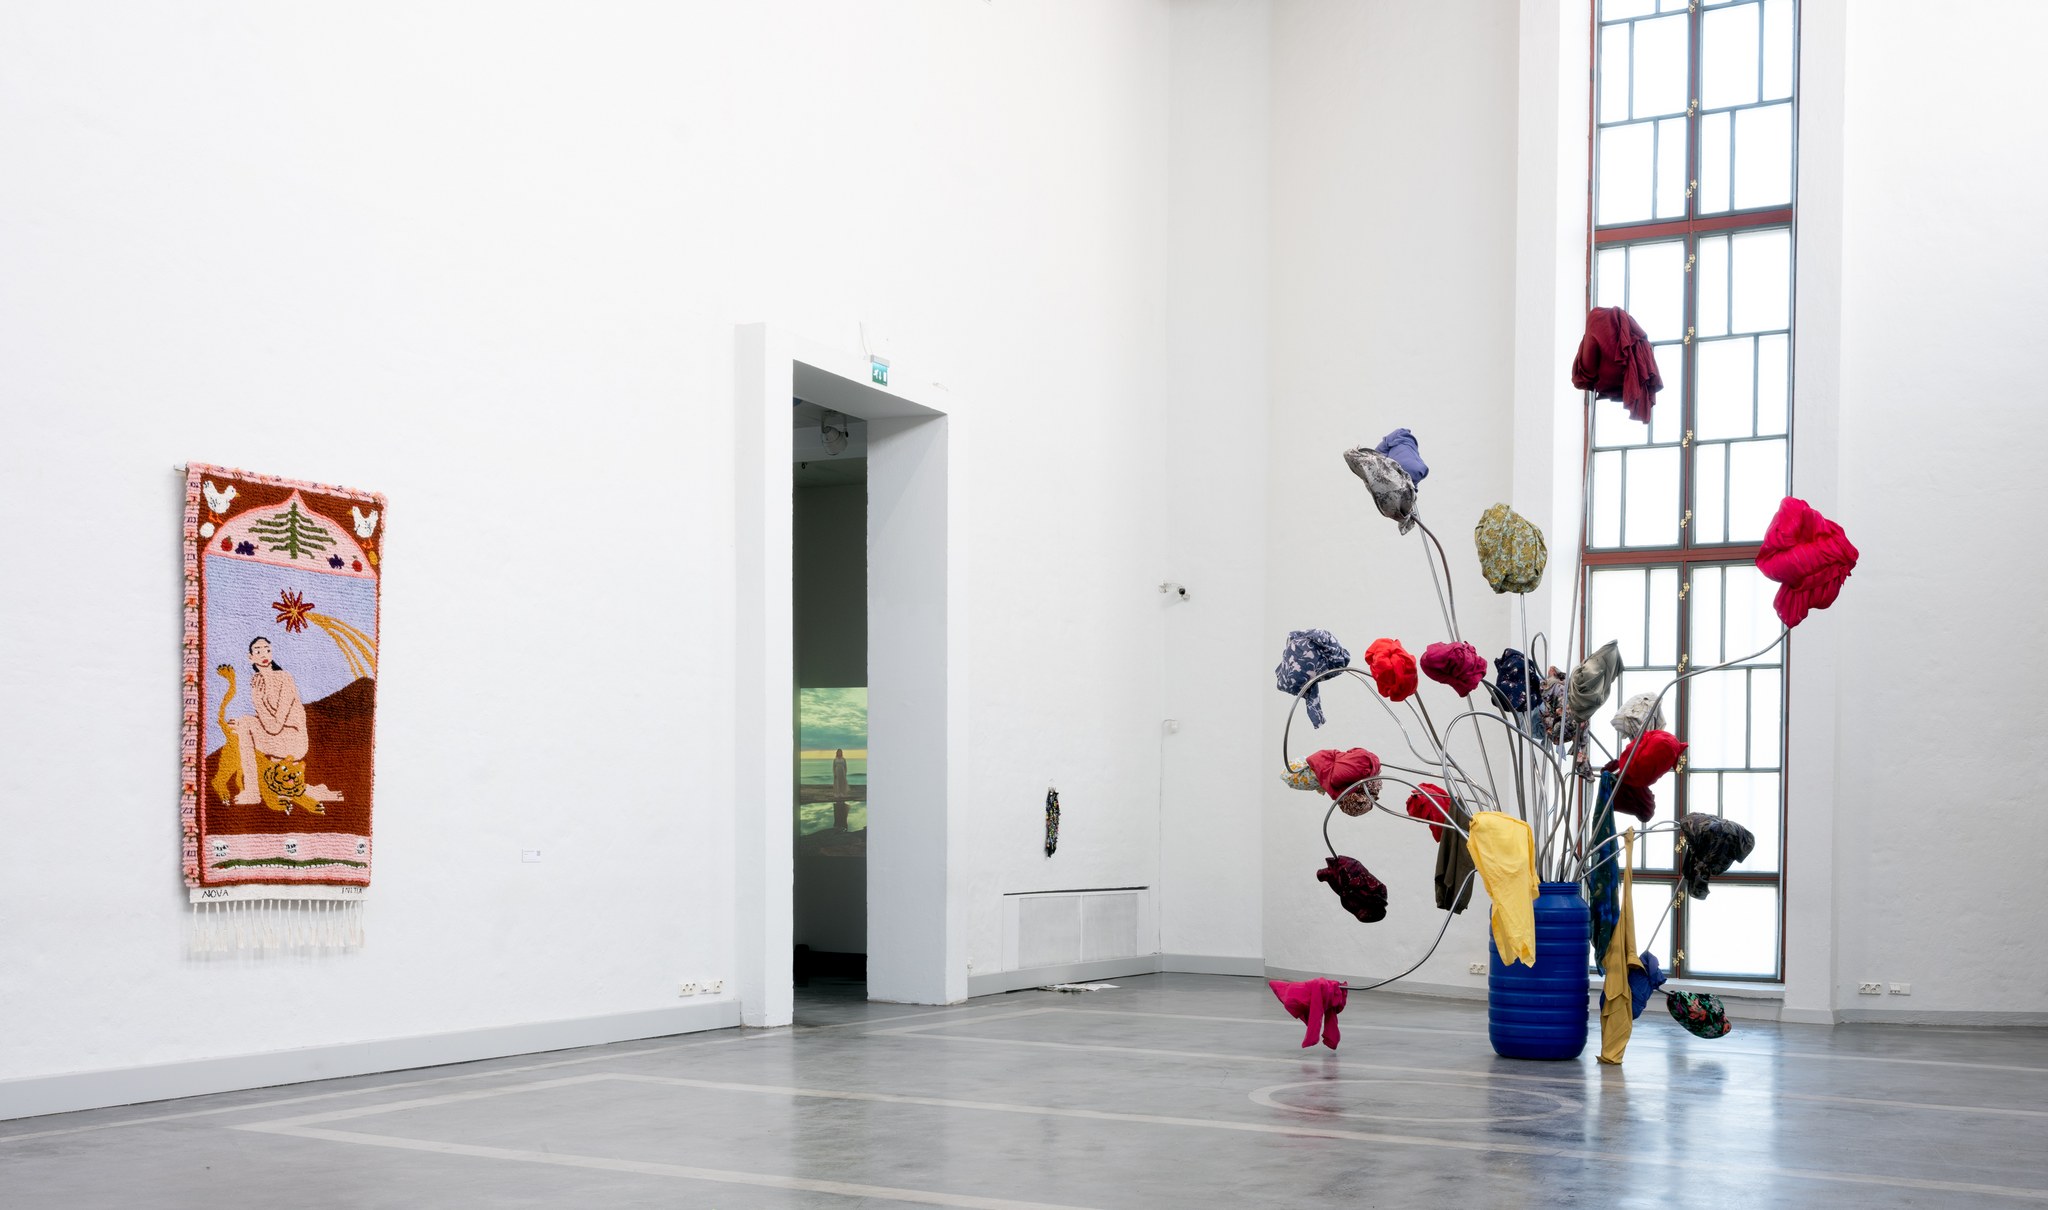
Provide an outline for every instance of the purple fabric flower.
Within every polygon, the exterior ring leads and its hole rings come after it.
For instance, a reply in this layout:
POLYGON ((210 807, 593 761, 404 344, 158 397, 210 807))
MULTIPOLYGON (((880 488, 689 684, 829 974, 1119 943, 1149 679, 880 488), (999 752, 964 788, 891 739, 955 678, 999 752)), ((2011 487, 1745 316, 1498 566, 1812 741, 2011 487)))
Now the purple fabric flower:
POLYGON ((1399 428, 1388 434, 1376 447, 1376 451, 1388 456, 1400 465, 1417 487, 1427 476, 1430 470, 1419 454, 1419 448, 1413 433, 1408 428, 1399 428))

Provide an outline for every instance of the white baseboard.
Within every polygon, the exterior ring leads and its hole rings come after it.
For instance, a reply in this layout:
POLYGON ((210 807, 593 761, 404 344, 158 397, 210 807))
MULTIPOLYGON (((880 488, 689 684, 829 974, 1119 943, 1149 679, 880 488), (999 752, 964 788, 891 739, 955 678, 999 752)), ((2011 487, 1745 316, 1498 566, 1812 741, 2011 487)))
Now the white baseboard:
POLYGON ((0 1120, 115 1106, 552 1051, 730 1027, 740 1024, 739 1003, 730 998, 661 1009, 152 1065, 0 1080, 0 1120))
POLYGON ((1081 982, 1159 973, 1187 973, 1238 976, 1260 976, 1266 971, 1262 959, 1254 957, 1172 954, 1150 954, 1125 958, 1001 971, 970 975, 968 995, 972 998, 1062 983, 1081 982))
POLYGON ((1839 1024, 1886 1024, 1979 1027, 2024 1027, 2035 1028, 2048 1026, 2048 1012, 2026 1011, 1924 1010, 1888 1010, 1846 1008, 1836 1010, 1834 1016, 1839 1024))
POLYGON ((1163 954, 1160 958, 1160 971, 1167 973, 1185 973, 1253 977, 1264 977, 1266 968, 1262 958, 1209 955, 1163 954))

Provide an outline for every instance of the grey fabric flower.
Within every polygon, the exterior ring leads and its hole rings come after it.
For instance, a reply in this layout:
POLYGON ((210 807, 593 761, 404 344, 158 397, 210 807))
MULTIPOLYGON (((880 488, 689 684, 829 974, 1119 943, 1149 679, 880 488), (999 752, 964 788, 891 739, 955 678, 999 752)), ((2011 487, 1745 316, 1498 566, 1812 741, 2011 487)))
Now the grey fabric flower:
POLYGON ((1622 662, 1616 641, 1610 641, 1589 656, 1573 673, 1570 679, 1568 706, 1570 713, 1581 723, 1589 722, 1594 714, 1607 700, 1622 671, 1622 662))
POLYGON ((1613 718, 1611 724, 1617 734, 1631 741, 1640 737, 1645 731, 1668 730, 1656 695, 1644 693, 1633 696, 1624 704, 1613 718))
POLYGON ((1368 487, 1380 512, 1399 523, 1399 532, 1406 535, 1416 523, 1414 512, 1416 497, 1415 484, 1399 463, 1385 454, 1362 446, 1346 451, 1344 456, 1348 466, 1368 487))

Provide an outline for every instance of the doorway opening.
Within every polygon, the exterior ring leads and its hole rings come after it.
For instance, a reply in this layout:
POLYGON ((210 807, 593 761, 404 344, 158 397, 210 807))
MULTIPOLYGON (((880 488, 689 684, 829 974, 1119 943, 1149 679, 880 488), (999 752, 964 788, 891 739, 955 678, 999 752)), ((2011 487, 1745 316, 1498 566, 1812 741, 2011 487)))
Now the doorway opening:
POLYGON ((793 799, 792 976, 796 987, 864 999, 867 953, 867 829, 868 825, 867 478, 866 422, 799 398, 792 401, 792 616, 796 706, 793 799))
POLYGON ((744 1025, 789 1025, 793 1010, 798 818, 802 753, 795 643, 795 471, 792 398, 866 422, 866 692, 870 759, 860 790, 877 804, 871 820, 851 795, 856 766, 848 759, 847 831, 859 830, 865 853, 865 996, 872 1000, 935 1005, 963 1001, 969 986, 964 938, 967 888, 950 879, 956 805, 967 801, 966 777, 964 572, 951 547, 962 502, 951 470, 953 405, 946 389, 859 354, 820 345, 768 324, 737 328, 735 373, 734 715, 735 983, 744 1025))

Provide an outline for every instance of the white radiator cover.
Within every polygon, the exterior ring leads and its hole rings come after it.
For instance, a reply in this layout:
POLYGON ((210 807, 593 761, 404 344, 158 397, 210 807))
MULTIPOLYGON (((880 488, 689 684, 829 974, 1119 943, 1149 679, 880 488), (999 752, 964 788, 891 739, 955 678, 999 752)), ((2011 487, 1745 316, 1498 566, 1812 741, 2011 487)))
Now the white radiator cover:
POLYGON ((1153 891, 1148 887, 1067 890, 1016 894, 1004 896, 1004 970, 1031 969, 1152 954, 1157 951, 1153 891))

